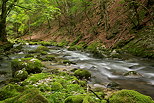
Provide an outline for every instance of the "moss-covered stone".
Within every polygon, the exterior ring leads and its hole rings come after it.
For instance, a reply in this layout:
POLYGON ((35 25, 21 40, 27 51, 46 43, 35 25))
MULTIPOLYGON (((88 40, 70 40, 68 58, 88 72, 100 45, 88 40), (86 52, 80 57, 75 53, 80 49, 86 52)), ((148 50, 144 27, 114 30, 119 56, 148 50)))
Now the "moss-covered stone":
POLYGON ((64 103, 98 103, 95 99, 90 97, 91 96, 86 95, 88 96, 84 95, 73 95, 75 96, 70 96, 65 99, 64 103))
POLYGON ((74 95, 76 96, 71 96, 67 97, 65 101, 63 102, 66 103, 83 103, 83 101, 84 95, 74 95))
POLYGON ((46 47, 44 46, 40 46, 38 47, 37 47, 36 51, 48 51, 50 50, 46 47))
POLYGON ((41 51, 41 55, 46 55, 49 54, 45 51, 41 51))
POLYGON ((56 55, 49 54, 41 57, 40 56, 36 57, 40 60, 45 61, 56 61, 56 55))
POLYGON ((49 101, 42 95, 41 95, 39 90, 37 89, 29 89, 27 90, 21 94, 15 102, 16 103, 49 103, 49 101))
POLYGON ((39 74, 34 74, 27 78, 23 83, 23 85, 32 84, 33 84, 39 81, 40 80, 44 79, 45 78, 49 77, 50 76, 46 73, 37 73, 39 74))
POLYGON ((4 100, 8 98, 10 98, 16 96, 20 94, 17 90, 18 86, 16 85, 10 84, 0 89, 0 101, 4 100))
POLYGON ((73 64, 77 64, 73 62, 68 60, 63 60, 62 63, 65 64, 70 64, 68 65, 73 64))
POLYGON ((91 77, 91 73, 89 71, 81 69, 79 69, 75 71, 74 74, 74 75, 80 79, 87 78, 85 79, 89 79, 91 77))
POLYGON ((26 53, 25 58, 32 58, 36 56, 35 54, 27 54, 26 53))
POLYGON ((51 82, 51 90, 56 91, 62 89, 62 85, 61 84, 57 82, 53 82, 52 84, 51 82))
POLYGON ((28 76, 28 72, 24 70, 18 70, 17 72, 16 70, 14 77, 22 81, 23 80, 25 80, 28 76))
POLYGON ((139 93, 139 92, 131 90, 122 90, 120 91, 119 91, 112 95, 109 99, 109 103, 154 103, 154 102, 151 97, 147 96, 144 95, 139 93))
POLYGON ((14 75, 14 73, 19 70, 25 69, 28 73, 40 73, 42 71, 41 68, 43 66, 40 60, 33 58, 22 58, 20 59, 15 59, 11 61, 11 65, 13 77, 14 75))
POLYGON ((126 73, 124 73, 124 76, 130 76, 141 77, 142 75, 135 71, 130 71, 126 73))

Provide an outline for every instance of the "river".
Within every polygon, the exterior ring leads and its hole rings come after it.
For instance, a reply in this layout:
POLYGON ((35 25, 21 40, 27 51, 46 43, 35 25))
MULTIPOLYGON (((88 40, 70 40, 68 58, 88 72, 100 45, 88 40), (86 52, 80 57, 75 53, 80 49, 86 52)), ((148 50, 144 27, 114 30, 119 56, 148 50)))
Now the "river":
MULTIPOLYGON (((59 57, 62 57, 70 60, 76 63, 76 65, 71 65, 68 67, 74 68, 78 68, 85 69, 89 70, 92 74, 92 78, 91 83, 96 84, 106 84, 111 82, 112 81, 113 81, 119 84, 120 88, 126 89, 130 89, 138 91, 146 95, 148 95, 152 97, 154 100, 154 60, 150 60, 141 58, 133 57, 135 58, 129 58, 128 60, 124 60, 107 58, 101 59, 93 57, 93 55, 89 53, 77 51, 68 51, 67 49, 51 46, 49 46, 50 50, 48 53, 53 54, 51 53, 59 54, 59 57), (123 74, 128 72, 129 71, 136 71, 140 74, 143 76, 123 76, 123 74)), ((24 45, 22 51, 23 49, 23 51, 16 54, 13 54, 6 56, 3 57, 3 60, 0 60, 0 72, 2 72, 0 75, 0 83, 3 84, 3 81, 7 81, 6 80, 11 78, 11 62, 10 64, 11 59, 20 58, 24 58, 25 54, 29 50, 37 49, 38 45, 24 45)), ((18 45, 13 45, 16 46, 18 45)), ((61 66, 63 65, 58 65, 61 66)))

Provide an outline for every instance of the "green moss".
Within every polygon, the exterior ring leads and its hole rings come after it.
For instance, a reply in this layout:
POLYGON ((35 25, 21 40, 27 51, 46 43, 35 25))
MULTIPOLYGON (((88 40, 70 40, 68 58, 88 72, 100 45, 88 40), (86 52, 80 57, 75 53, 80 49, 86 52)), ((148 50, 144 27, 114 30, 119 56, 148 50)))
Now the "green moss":
POLYGON ((67 46, 69 42, 65 40, 56 44, 58 45, 56 46, 62 47, 67 46))
POLYGON ((35 54, 27 54, 26 53, 25 58, 30 58, 35 57, 35 54))
POLYGON ((85 96, 82 103, 98 103, 94 100, 96 99, 94 99, 89 96, 85 96))
POLYGON ((18 87, 19 89, 19 86, 11 84, 8 85, 0 89, 0 101, 4 100, 8 98, 10 98, 16 96, 20 94, 17 90, 18 87))
POLYGON ((135 71, 130 71, 126 73, 125 72, 124 76, 141 76, 141 74, 140 74, 135 71))
POLYGON ((42 45, 45 46, 52 46, 52 42, 42 41, 38 43, 42 45))
POLYGON ((73 64, 77 64, 73 62, 68 60, 63 60, 62 63, 65 64, 70 64, 68 65, 73 64))
POLYGON ((49 54, 45 51, 41 51, 41 55, 46 55, 49 54))
POLYGON ((83 101, 84 95, 74 95, 76 96, 71 96, 67 97, 65 101, 63 102, 66 103, 83 103, 83 101))
POLYGON ((46 47, 44 46, 41 46, 37 47, 36 51, 39 51, 37 52, 42 51, 48 51, 50 50, 46 47))
POLYGON ((80 42, 77 46, 77 44, 69 47, 68 50, 82 50, 86 48, 87 46, 88 45, 84 42, 80 42))
POLYGON ((14 78, 16 78, 20 80, 25 80, 28 76, 28 72, 24 70, 19 70, 15 72, 14 78))
POLYGON ((112 95, 109 99, 109 103, 154 103, 154 102, 151 97, 147 96, 144 95, 139 93, 139 92, 131 90, 122 90, 120 91, 119 91, 112 95))
POLYGON ((38 85, 38 88, 41 89, 39 90, 43 92, 50 91, 51 91, 51 87, 49 85, 45 84, 41 83, 43 84, 38 85))
POLYGON ((88 46, 86 49, 92 52, 96 51, 98 49, 96 48, 100 46, 100 43, 98 42, 94 42, 89 45, 88 46))
POLYGON ((39 90, 35 89, 29 89, 27 90, 21 94, 15 102, 16 103, 49 103, 47 99, 42 95, 40 94, 39 90))
POLYGON ((46 73, 40 73, 38 74, 34 74, 27 78, 23 83, 24 85, 29 84, 33 84, 40 80, 41 80, 50 76, 46 73))
POLYGON ((79 69, 75 71, 74 74, 74 75, 80 79, 87 78, 85 79, 89 79, 91 77, 91 73, 89 71, 81 69, 79 69))
POLYGON ((55 91, 59 90, 63 88, 61 84, 57 82, 53 82, 52 84, 51 82, 51 90, 55 91))
POLYGON ((40 60, 33 58, 22 58, 20 59, 15 59, 11 61, 11 65, 13 77, 14 75, 14 74, 17 70, 21 70, 25 68, 25 70, 29 73, 38 73, 42 71, 41 68, 43 66, 40 60))

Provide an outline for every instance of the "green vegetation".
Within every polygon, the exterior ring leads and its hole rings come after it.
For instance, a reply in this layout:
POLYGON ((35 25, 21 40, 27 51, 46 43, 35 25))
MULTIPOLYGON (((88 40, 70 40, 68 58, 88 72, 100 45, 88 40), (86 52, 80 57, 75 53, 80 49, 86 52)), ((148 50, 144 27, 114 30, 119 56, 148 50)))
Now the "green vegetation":
POLYGON ((19 70, 25 69, 29 74, 32 73, 38 73, 42 71, 41 68, 43 65, 42 65, 40 60, 33 58, 23 58, 19 59, 15 59, 11 61, 12 73, 14 77, 14 73, 19 70))
POLYGON ((89 79, 91 77, 91 73, 89 71, 81 69, 79 69, 75 71, 74 74, 74 75, 80 79, 84 79, 82 78, 89 79))
POLYGON ((146 96, 135 91, 131 90, 122 90, 120 91, 119 91, 111 96, 109 99, 109 103, 154 103, 154 101, 148 96, 146 96))
POLYGON ((28 72, 24 70, 19 70, 15 72, 14 77, 15 78, 21 80, 21 81, 26 79, 28 76, 28 72))

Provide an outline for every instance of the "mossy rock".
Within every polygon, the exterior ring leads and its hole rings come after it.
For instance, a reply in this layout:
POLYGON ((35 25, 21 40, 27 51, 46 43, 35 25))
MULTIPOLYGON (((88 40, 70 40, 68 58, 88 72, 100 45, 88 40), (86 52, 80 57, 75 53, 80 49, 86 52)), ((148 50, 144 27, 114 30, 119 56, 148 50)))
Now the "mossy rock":
POLYGON ((144 95, 136 91, 130 90, 123 90, 119 91, 112 95, 109 99, 109 103, 154 103, 154 102, 151 97, 147 96, 144 95))
POLYGON ((36 56, 36 54, 27 54, 26 53, 25 58, 32 58, 36 56))
POLYGON ((126 73, 125 72, 124 76, 133 76, 138 77, 142 77, 142 75, 135 71, 130 71, 126 73))
POLYGON ((73 95, 75 96, 70 96, 65 99, 64 103, 97 103, 94 99, 89 96, 83 95, 73 95))
POLYGON ((42 45, 45 46, 52 46, 52 42, 42 41, 38 43, 42 45))
POLYGON ((73 64, 77 64, 73 62, 68 60, 63 60, 62 63, 65 64, 70 64, 68 65, 73 64))
POLYGON ((37 47, 36 51, 49 51, 49 48, 48 48, 44 46, 40 46, 38 47, 37 47))
POLYGON ((32 73, 40 73, 42 71, 41 68, 42 66, 43 68, 43 66, 40 60, 33 58, 23 58, 19 59, 15 59, 11 61, 12 74, 14 77, 14 73, 19 70, 25 69, 29 74, 32 73))
POLYGON ((12 84, 8 84, 8 85, 1 88, 0 91, 0 101, 4 100, 8 98, 10 98, 16 96, 20 94, 17 90, 18 87, 19 89, 19 86, 12 84))
POLYGON ((56 59, 56 55, 49 54, 41 57, 38 56, 37 58, 40 60, 45 61, 55 61, 56 59))
POLYGON ((64 103, 83 103, 83 101, 84 95, 76 95, 74 96, 70 96, 65 99, 64 103))
POLYGON ((107 88, 118 89, 119 87, 118 88, 119 84, 115 82, 109 82, 111 83, 107 84, 107 88))
POLYGON ((24 70, 19 70, 15 72, 14 78, 16 78, 22 81, 26 79, 28 76, 28 72, 24 70))
POLYGON ((79 69, 75 71, 74 74, 74 75, 80 79, 84 79, 82 78, 89 79, 91 77, 91 73, 89 71, 81 69, 79 69))
POLYGON ((49 77, 49 74, 45 73, 40 73, 36 74, 33 74, 30 76, 24 81, 23 81, 22 85, 34 84, 34 83, 38 82, 38 81, 46 78, 49 77))
POLYGON ((54 83, 51 83, 51 89, 52 91, 56 91, 62 89, 63 87, 60 83, 56 82, 52 82, 54 83))
POLYGON ((15 102, 16 103, 49 103, 49 102, 46 98, 45 96, 44 98, 43 94, 42 96, 39 90, 37 89, 29 89, 27 90, 21 94, 15 102))
POLYGON ((41 51, 41 55, 47 55, 48 54, 47 51, 41 51))

